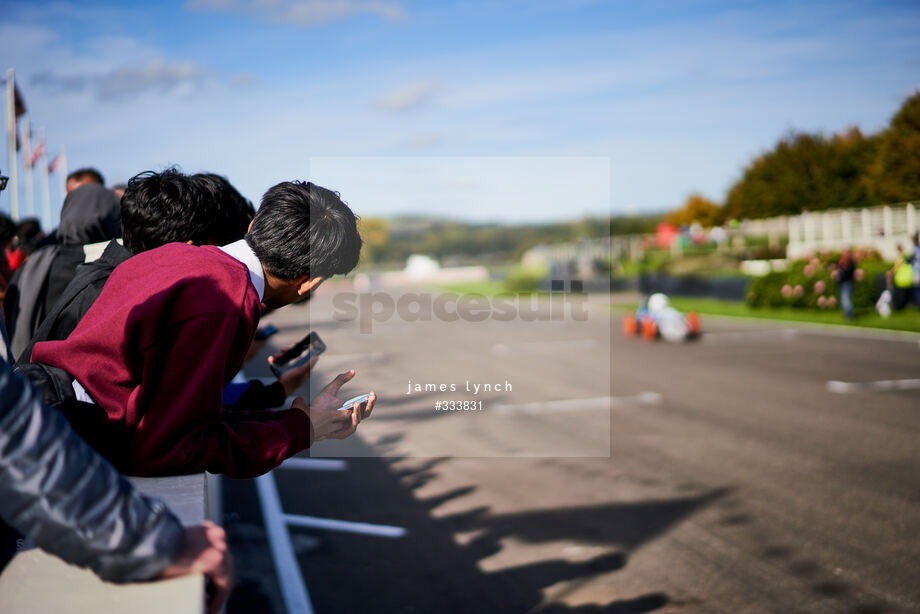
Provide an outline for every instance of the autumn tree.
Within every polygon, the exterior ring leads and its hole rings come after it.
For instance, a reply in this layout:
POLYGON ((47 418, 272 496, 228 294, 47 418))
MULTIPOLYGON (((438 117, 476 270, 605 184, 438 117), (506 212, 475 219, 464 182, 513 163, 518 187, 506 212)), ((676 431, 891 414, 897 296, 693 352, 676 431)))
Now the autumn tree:
POLYGON ((689 225, 696 222, 705 227, 712 227, 722 224, 724 220, 724 213, 722 207, 699 194, 692 194, 686 200, 682 207, 666 215, 665 222, 678 226, 689 225))
POLYGON ((865 178, 878 146, 878 136, 865 137, 855 126, 843 134, 826 137, 820 134, 793 133, 781 139, 772 150, 754 159, 730 190, 726 199, 726 215, 731 218, 760 218, 796 214, 806 210, 812 211, 846 207, 862 207, 877 203, 871 198, 865 178))
POLYGON ((866 184, 874 200, 881 203, 891 203, 915 200, 920 200, 920 90, 907 99, 892 120, 889 128, 881 134, 877 155, 869 168, 866 184))
POLYGON ((363 242, 361 259, 370 262, 379 262, 382 258, 390 240, 389 225, 387 221, 379 218, 363 217, 358 220, 358 230, 363 242))

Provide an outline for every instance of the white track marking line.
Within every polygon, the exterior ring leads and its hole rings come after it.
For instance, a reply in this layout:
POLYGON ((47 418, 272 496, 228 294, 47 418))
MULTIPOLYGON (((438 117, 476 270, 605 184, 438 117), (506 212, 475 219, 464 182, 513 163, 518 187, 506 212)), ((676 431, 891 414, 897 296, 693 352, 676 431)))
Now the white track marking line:
POLYGON ((884 380, 861 382, 847 382, 831 380, 826 383, 827 391, 840 394, 859 392, 910 390, 920 389, 920 379, 903 379, 899 380, 884 380))
POLYGON ((288 469, 306 470, 319 471, 341 471, 346 469, 347 465, 346 461, 337 459, 321 459, 292 457, 284 461, 279 468, 288 469))
POLYGON ((661 394, 653 392, 644 392, 635 395, 615 397, 601 397, 578 399, 570 399, 518 404, 495 404, 494 411, 499 414, 506 415, 518 413, 535 414, 572 412, 589 409, 607 409, 627 405, 650 405, 659 404, 663 398, 661 394))
POLYGON ((347 521, 292 514, 283 514, 283 520, 289 525, 294 526, 315 528, 383 537, 396 538, 405 536, 408 532, 405 528, 396 526, 347 521))
POLYGON ((296 558, 285 521, 285 515, 283 511, 273 474, 270 472, 256 478, 256 482, 264 521, 271 551, 287 612, 292 613, 314 614, 309 595, 296 558))

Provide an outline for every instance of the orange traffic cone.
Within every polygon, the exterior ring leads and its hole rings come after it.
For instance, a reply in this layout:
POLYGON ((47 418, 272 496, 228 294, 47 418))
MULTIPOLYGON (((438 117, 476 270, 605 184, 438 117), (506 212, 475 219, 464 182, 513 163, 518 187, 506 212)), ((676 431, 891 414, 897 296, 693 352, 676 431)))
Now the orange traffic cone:
POLYGON ((654 341, 657 337, 657 326, 653 318, 647 315, 642 318, 642 338, 648 341, 654 341))
POLYGON ((698 314, 694 311, 690 311, 687 315, 688 331, 690 337, 694 337, 698 336, 701 332, 701 322, 698 314))
POLYGON ((628 338, 630 338, 638 336, 638 321, 634 313, 628 313, 624 316, 623 323, 623 329, 624 335, 628 338))

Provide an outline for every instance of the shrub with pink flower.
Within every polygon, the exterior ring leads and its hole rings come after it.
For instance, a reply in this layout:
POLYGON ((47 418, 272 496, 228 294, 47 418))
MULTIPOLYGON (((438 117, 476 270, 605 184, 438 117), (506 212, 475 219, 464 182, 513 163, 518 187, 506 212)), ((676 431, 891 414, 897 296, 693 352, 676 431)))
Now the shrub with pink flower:
POLYGON ((826 287, 825 281, 819 280, 815 282, 814 287, 814 292, 817 294, 821 294, 825 291, 826 287))
POLYGON ((854 276, 855 280, 860 281, 864 278, 864 271, 860 268, 856 268, 854 272, 854 276))
POLYGON ((791 297, 792 295, 792 288, 790 284, 786 284, 782 286, 781 291, 782 296, 787 299, 791 297))
POLYGON ((806 265, 805 266, 803 270, 804 275, 809 278, 813 276, 815 272, 815 268, 817 268, 812 264, 810 263, 806 265))
POLYGON ((804 292, 802 285, 798 284, 793 288, 793 295, 797 298, 801 297, 803 294, 803 290, 804 292))
POLYGON ((828 298, 828 308, 833 309, 837 307, 837 298, 832 296, 828 298))
POLYGON ((818 308, 823 309, 825 308, 827 304, 827 300, 825 296, 821 295, 823 296, 819 296, 817 300, 817 304, 818 308))

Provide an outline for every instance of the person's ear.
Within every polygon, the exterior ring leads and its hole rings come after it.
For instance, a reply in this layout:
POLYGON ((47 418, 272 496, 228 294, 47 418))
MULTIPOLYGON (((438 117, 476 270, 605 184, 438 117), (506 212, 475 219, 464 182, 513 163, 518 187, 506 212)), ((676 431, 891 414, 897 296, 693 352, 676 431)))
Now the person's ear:
POLYGON ((303 276, 298 281, 298 295, 303 296, 320 285, 324 281, 324 277, 320 276, 315 277, 303 276))
POLYGON ((255 219, 251 220, 247 228, 247 232, 249 232, 253 226, 254 220, 255 219))

